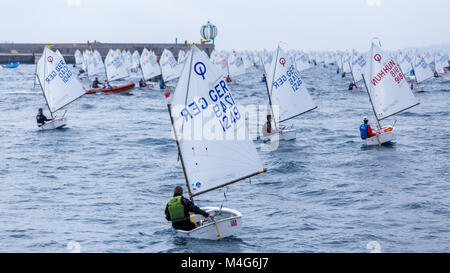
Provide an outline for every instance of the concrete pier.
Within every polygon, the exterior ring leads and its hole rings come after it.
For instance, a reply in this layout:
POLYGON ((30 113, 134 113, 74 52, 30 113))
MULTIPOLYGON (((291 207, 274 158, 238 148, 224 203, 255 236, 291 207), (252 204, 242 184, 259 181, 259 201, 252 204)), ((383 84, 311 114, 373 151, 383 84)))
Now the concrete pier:
MULTIPOLYGON (((153 50, 157 56, 161 55, 162 51, 166 48, 172 52, 177 59, 179 50, 186 50, 189 48, 189 44, 154 43, 112 43, 90 42, 88 43, 39 43, 0 43, 0 64, 5 64, 10 60, 13 62, 18 61, 27 64, 32 64, 38 61, 46 45, 53 45, 52 50, 58 49, 64 57, 66 62, 71 64, 75 62, 74 58, 74 54, 77 49, 83 52, 85 50, 98 50, 104 59, 110 49, 130 50, 132 54, 135 49, 141 54, 144 47, 150 50, 153 50)), ((204 50, 209 56, 214 48, 214 44, 207 43, 197 45, 200 49, 204 50)))

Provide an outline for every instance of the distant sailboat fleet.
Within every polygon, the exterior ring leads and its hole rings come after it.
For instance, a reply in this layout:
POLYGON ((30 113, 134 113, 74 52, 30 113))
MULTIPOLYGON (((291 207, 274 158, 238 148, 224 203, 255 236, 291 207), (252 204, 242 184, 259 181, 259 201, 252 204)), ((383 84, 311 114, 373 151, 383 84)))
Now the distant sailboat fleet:
MULTIPOLYGON (((78 75, 73 74, 58 51, 45 47, 36 69, 36 81, 40 86, 51 116, 51 121, 42 125, 39 129, 55 129, 65 127, 68 121, 65 115, 58 117, 54 114, 86 94, 95 93, 119 93, 132 91, 134 82, 123 85, 111 86, 111 82, 140 78, 139 88, 166 89, 167 108, 190 201, 194 203, 194 197, 205 194, 265 172, 250 134, 246 118, 230 87, 244 82, 246 77, 240 77, 252 71, 260 71, 265 88, 260 91, 267 94, 268 113, 267 120, 262 125, 260 139, 264 142, 273 142, 294 140, 298 129, 285 124, 317 108, 300 73, 313 67, 337 67, 336 71, 340 79, 350 80, 349 90, 366 91, 377 125, 372 135, 364 136, 361 132, 361 145, 366 146, 378 146, 393 141, 396 133, 395 124, 382 126, 382 121, 420 104, 412 93, 425 90, 421 84, 434 76, 445 74, 449 66, 448 56, 442 53, 428 54, 414 54, 403 52, 389 52, 383 50, 379 41, 373 40, 369 52, 312 52, 308 54, 301 51, 286 50, 280 43, 275 51, 243 52, 230 52, 213 50, 209 56, 195 45, 179 51, 177 57, 166 48, 159 57, 152 51, 144 48, 142 53, 110 49, 104 61, 98 51, 75 51, 75 66, 80 70, 78 75), (106 82, 103 88, 85 89, 80 82, 105 74, 106 82)), ((180 236, 202 239, 220 239, 238 234, 242 228, 242 213, 235 209, 211 206, 201 208, 216 217, 207 220, 200 215, 191 215, 191 221, 197 223, 193 230, 176 230, 180 236)))

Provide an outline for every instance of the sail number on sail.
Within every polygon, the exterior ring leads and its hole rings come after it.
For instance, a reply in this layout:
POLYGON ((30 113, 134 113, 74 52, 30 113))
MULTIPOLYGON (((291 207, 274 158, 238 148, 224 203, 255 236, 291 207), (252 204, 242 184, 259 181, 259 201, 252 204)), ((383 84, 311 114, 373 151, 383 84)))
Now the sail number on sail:
MULTIPOLYGON (((46 82, 49 83, 58 76, 61 78, 64 83, 67 83, 72 75, 72 73, 65 64, 63 60, 60 60, 59 62, 53 71, 48 74, 50 75, 46 78, 46 82)), ((50 59, 49 62, 51 62, 50 59)))
POLYGON ((226 83, 224 80, 220 80, 220 82, 214 86, 214 89, 209 90, 207 98, 201 97, 190 103, 184 108, 180 112, 181 117, 184 117, 186 122, 188 122, 192 119, 197 116, 203 111, 210 107, 211 107, 223 130, 225 132, 231 127, 231 123, 236 123, 241 117, 232 95, 228 88, 226 83))
POLYGON ((375 86, 387 75, 390 74, 394 79, 397 84, 400 84, 402 79, 404 79, 404 78, 398 67, 393 60, 390 60, 381 70, 380 72, 376 74, 374 78, 371 81, 372 85, 375 86))
POLYGON ((286 72, 286 74, 281 75, 278 79, 274 80, 273 85, 276 89, 277 89, 282 86, 285 82, 289 82, 289 83, 291 87, 294 92, 299 90, 303 82, 302 81, 299 74, 295 68, 292 64, 286 72))

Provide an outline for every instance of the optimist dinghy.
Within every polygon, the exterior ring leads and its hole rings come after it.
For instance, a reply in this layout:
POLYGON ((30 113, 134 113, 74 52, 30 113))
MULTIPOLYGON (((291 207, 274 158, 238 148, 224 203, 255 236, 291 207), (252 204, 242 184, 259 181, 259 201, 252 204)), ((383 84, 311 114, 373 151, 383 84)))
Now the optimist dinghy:
POLYGON ((242 225, 242 215, 239 211, 227 208, 211 207, 202 207, 203 210, 210 214, 215 215, 215 221, 210 219, 209 218, 205 220, 201 215, 194 215, 191 217, 191 221, 199 223, 198 227, 190 231, 178 230, 179 234, 186 237, 200 239, 210 239, 214 240, 218 239, 219 233, 221 238, 232 236, 237 234, 241 231, 242 225))
POLYGON ((161 75, 161 69, 158 63, 157 62, 156 56, 153 51, 150 51, 146 48, 144 48, 140 57, 140 68, 142 75, 142 77, 147 84, 147 86, 151 87, 151 89, 159 88, 159 82, 150 82, 147 80, 155 77, 161 75))
MULTIPOLYGON (((262 166, 255 147, 248 134, 241 138, 236 137, 241 130, 248 131, 244 116, 239 111, 237 103, 221 73, 209 59, 206 53, 200 50, 194 45, 189 52, 179 81, 176 89, 168 100, 168 109, 180 160, 184 173, 187 188, 192 202, 194 197, 246 179, 266 171, 262 166), (206 128, 218 130, 208 135, 206 128)), ((202 208, 215 216, 215 220, 209 219, 205 221, 198 215, 193 216, 193 220, 200 223, 198 227, 190 231, 176 230, 179 236, 215 240, 239 234, 242 224, 242 215, 239 211, 227 208, 209 207, 202 208)))
POLYGON ((395 135, 394 131, 395 127, 389 125, 389 126, 384 127, 380 130, 373 131, 377 134, 376 135, 370 138, 363 140, 362 145, 365 146, 377 145, 387 143, 394 140, 395 139, 395 135))
POLYGON ((81 84, 67 66, 62 55, 52 51, 47 47, 45 47, 42 56, 38 62, 36 70, 36 77, 39 83, 52 118, 53 120, 39 127, 43 130, 56 129, 66 126, 68 120, 64 116, 60 118, 55 118, 54 113, 78 99, 85 94, 81 84))
POLYGON ((263 127, 262 138, 264 141, 285 140, 292 140, 296 138, 296 129, 279 130, 281 123, 299 116, 317 108, 309 94, 307 89, 296 68, 292 60, 279 45, 275 54, 268 72, 269 77, 266 76, 266 88, 274 124, 275 131, 281 131, 277 136, 271 135, 267 136, 263 127), (278 109, 279 115, 275 115, 274 106, 278 109))
POLYGON ((382 127, 380 121, 389 117, 395 115, 419 104, 412 93, 409 85, 406 81, 401 70, 392 56, 388 53, 382 50, 380 46, 373 42, 368 56, 368 65, 367 69, 363 71, 362 77, 364 81, 369 99, 377 122, 377 130, 378 134, 368 139, 362 140, 362 145, 379 145, 394 140, 394 126, 390 126, 382 127))

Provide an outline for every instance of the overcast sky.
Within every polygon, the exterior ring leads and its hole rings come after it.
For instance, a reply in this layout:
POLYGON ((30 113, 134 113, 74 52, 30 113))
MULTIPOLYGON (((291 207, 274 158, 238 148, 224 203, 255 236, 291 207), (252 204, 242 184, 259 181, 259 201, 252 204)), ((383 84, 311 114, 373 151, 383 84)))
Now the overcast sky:
POLYGON ((285 0, 95 0, 1 0, 2 20, 0 27, 0 41, 29 42, 83 42, 97 40, 103 42, 146 42, 150 43, 173 42, 177 36, 179 42, 200 40, 200 27, 209 20, 218 27, 216 46, 220 49, 274 49, 279 41, 286 41, 288 48, 307 50, 339 50, 355 48, 359 50, 369 50, 371 37, 379 37, 385 48, 392 49, 450 43, 450 0, 285 0))

